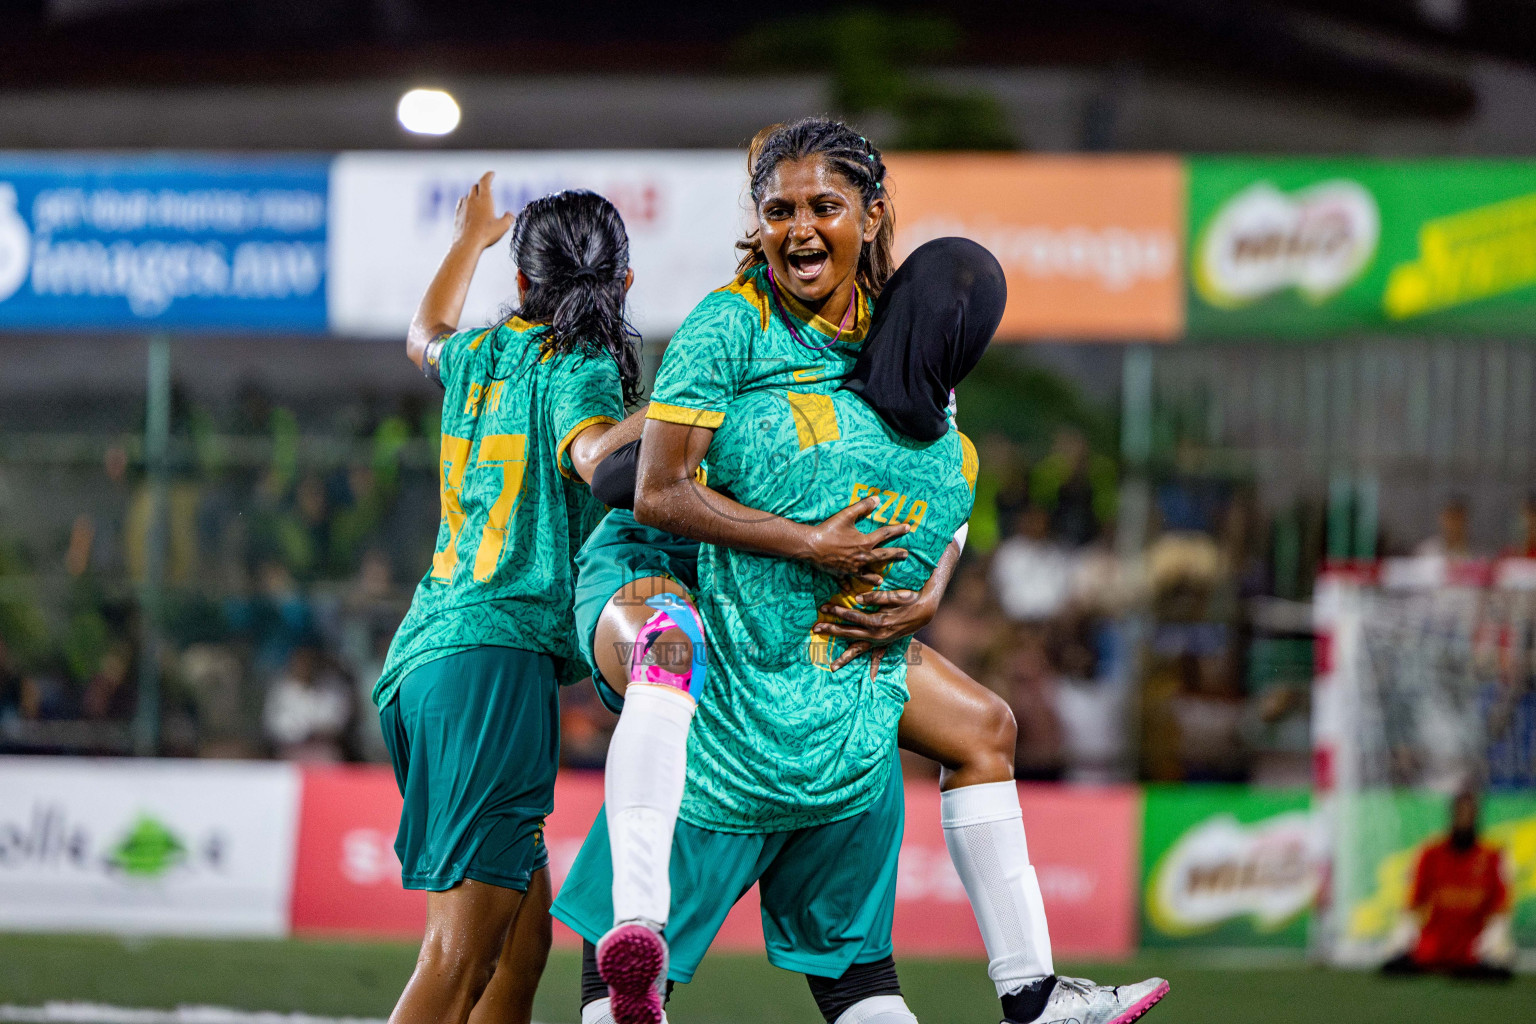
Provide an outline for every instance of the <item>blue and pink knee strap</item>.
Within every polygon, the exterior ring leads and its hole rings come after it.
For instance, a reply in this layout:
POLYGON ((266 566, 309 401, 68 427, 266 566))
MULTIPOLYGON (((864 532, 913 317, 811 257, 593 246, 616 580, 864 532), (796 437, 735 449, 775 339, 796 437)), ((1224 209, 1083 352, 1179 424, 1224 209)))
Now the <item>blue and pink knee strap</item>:
POLYGON ((631 683, 645 683, 670 687, 687 694, 697 703, 707 681, 708 661, 701 621, 692 606, 669 592, 649 597, 645 603, 656 611, 638 633, 631 657, 630 673, 631 683), (658 637, 674 627, 682 632, 692 644, 692 662, 686 674, 675 673, 646 660, 658 637))

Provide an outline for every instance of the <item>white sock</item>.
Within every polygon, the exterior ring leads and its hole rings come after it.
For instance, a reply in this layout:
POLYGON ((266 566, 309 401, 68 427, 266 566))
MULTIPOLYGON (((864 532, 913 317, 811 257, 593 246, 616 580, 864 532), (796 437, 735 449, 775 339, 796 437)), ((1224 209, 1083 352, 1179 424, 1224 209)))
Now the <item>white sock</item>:
MULTIPOLYGON (((833 1024, 917 1024, 917 1018, 912 1013, 900 995, 885 995, 866 998, 850 1007, 839 1016, 833 1024)), ((589 1024, 584 1019, 583 1024, 589 1024)))
POLYGON ((1028 982, 1054 973, 1049 934, 1038 880, 1029 860, 1017 789, 1013 782, 997 782, 958 788, 941 793, 941 820, 949 853, 968 895, 989 956, 988 972, 1000 996, 1020 991, 1028 982))
POLYGON ((666 924, 670 905, 669 855, 686 776, 687 736, 695 708, 690 696, 663 685, 632 683, 627 689, 624 707, 610 744, 605 769, 606 814, 612 855, 614 923, 642 919, 659 926, 666 924))
MULTIPOLYGON (((609 997, 603 997, 583 1006, 581 1010, 581 1024, 615 1024, 611 1009, 609 997)), ((664 1009, 662 1017, 662 1024, 668 1024, 667 1017, 664 1009)))

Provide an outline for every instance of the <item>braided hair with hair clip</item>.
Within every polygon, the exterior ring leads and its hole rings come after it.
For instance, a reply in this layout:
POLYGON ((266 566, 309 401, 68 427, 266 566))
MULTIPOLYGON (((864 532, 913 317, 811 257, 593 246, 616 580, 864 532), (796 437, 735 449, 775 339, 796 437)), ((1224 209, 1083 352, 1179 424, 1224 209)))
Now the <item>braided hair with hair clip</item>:
MULTIPOLYGON (((879 149, 847 124, 825 117, 812 117, 789 123, 772 125, 758 132, 748 147, 748 182, 754 205, 760 201, 774 172, 783 161, 818 156, 855 188, 866 211, 874 201, 884 199, 887 208, 874 240, 862 247, 857 273, 857 283, 872 298, 878 296, 895 269, 894 240, 894 209, 885 188, 886 169, 879 149)), ((739 274, 766 262, 756 228, 735 245, 744 252, 737 267, 739 274)))
POLYGON ((579 351, 590 357, 605 351, 617 362, 625 405, 635 405, 640 399, 639 335, 625 317, 626 277, 629 266, 629 242, 623 221, 615 207, 604 197, 588 190, 568 190, 535 199, 518 214, 510 244, 513 261, 529 282, 518 306, 504 309, 502 323, 516 316, 538 327, 539 356, 579 351))

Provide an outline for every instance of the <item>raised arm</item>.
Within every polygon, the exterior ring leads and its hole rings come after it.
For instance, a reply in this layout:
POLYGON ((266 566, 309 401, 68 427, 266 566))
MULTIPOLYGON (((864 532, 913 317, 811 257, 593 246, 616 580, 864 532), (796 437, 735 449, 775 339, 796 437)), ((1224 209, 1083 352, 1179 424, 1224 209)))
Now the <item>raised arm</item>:
POLYGON ((425 369, 424 363, 434 364, 443 339, 456 331, 470 283, 482 252, 503 238, 515 219, 511 211, 496 217, 490 187, 495 172, 487 171, 456 206, 454 236, 449 249, 423 297, 408 329, 406 343, 407 356, 418 369, 425 369))
POLYGON ((696 482, 695 474, 712 441, 713 429, 650 419, 643 427, 635 494, 635 516, 639 522, 704 542, 811 562, 830 572, 845 575, 872 571, 874 567, 906 558, 905 549, 882 546, 912 529, 905 524, 882 527, 866 534, 858 529, 856 523, 879 507, 879 498, 870 497, 813 526, 747 507, 696 482))

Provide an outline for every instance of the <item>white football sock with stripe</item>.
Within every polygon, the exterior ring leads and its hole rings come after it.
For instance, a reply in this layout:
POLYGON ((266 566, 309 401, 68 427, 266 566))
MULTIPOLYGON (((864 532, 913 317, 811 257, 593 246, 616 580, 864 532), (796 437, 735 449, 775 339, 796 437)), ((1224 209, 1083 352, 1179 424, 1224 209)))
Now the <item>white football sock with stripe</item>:
POLYGON ((696 705, 689 695, 667 686, 634 682, 627 688, 625 704, 609 747, 605 770, 606 815, 612 856, 614 923, 643 920, 658 926, 667 924, 670 902, 669 866, 673 835, 686 777, 687 737, 696 705))
POLYGON ((1054 973, 1050 941, 1040 888, 1034 868, 1030 865, 1017 788, 1011 781, 961 787, 941 793, 941 820, 951 859, 968 894, 989 958, 988 973, 1000 996, 1018 992, 1029 982, 1054 973))

